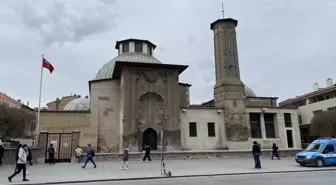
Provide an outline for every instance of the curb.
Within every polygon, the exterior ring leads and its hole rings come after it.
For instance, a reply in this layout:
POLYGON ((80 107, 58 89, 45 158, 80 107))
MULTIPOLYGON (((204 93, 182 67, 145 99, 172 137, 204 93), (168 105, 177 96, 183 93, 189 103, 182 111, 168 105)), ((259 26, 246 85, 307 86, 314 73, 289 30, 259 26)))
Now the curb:
MULTIPOLYGON (((174 178, 174 179, 181 178, 203 177, 224 176, 231 176, 248 175, 269 174, 290 173, 300 173, 315 172, 336 171, 336 169, 332 168, 334 169, 323 169, 317 170, 319 169, 313 170, 304 170, 284 171, 279 171, 259 172, 253 172, 233 173, 212 174, 192 175, 183 175, 167 177, 165 176, 142 177, 132 178, 127 178, 111 179, 91 180, 87 180, 67 181, 54 182, 40 183, 29 183, 24 185, 48 185, 65 184, 69 184, 90 183, 105 182, 126 181, 147 180, 163 179, 174 178)), ((15 185, 22 185, 21 183, 19 184, 12 184, 15 185)))

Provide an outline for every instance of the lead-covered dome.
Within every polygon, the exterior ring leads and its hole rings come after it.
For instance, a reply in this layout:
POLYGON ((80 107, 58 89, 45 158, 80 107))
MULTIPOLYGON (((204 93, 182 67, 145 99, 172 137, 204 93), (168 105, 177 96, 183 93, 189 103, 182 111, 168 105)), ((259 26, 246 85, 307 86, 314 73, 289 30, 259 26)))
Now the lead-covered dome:
POLYGON ((110 79, 112 76, 114 69, 115 64, 117 61, 124 62, 131 62, 146 63, 157 64, 161 64, 161 62, 159 60, 152 56, 148 54, 142 53, 130 52, 128 53, 124 53, 119 55, 102 66, 98 72, 94 80, 110 79))
POLYGON ((246 85, 244 85, 245 93, 246 97, 256 97, 256 95, 254 91, 249 87, 246 85))
POLYGON ((82 111, 89 110, 90 102, 88 98, 77 98, 73 100, 68 103, 64 108, 65 111, 82 111))

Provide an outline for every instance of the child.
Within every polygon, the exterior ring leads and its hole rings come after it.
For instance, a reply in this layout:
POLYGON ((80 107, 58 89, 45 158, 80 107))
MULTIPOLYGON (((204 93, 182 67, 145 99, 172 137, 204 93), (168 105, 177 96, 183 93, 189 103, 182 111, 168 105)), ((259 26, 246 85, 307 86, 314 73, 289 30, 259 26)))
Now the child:
POLYGON ((119 169, 125 169, 124 166, 126 163, 126 169, 129 169, 128 163, 129 155, 129 149, 126 147, 125 146, 122 162, 122 167, 119 169))

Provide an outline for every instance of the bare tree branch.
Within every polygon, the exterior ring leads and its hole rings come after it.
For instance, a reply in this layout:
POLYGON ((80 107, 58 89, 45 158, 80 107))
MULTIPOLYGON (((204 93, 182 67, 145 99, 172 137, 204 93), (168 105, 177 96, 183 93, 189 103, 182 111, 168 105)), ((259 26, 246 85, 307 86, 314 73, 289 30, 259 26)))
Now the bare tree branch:
POLYGON ((310 135, 313 136, 329 137, 336 136, 336 113, 332 112, 328 112, 322 111, 324 112, 319 112, 315 114, 315 116, 311 119, 310 128, 310 135))
POLYGON ((36 117, 37 116, 33 113, 35 112, 28 111, 25 109, 10 107, 4 104, 0 104, 0 138, 4 140, 6 139, 15 138, 19 138, 26 137, 25 132, 26 129, 31 129, 27 127, 33 127, 31 126, 36 117))

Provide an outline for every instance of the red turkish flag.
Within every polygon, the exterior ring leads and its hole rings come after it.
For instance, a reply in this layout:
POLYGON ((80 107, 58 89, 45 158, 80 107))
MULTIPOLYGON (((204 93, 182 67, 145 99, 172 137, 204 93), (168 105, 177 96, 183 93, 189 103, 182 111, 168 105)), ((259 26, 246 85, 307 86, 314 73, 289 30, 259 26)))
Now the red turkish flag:
POLYGON ((43 68, 45 68, 49 70, 51 74, 54 70, 54 69, 53 65, 44 58, 43 59, 43 65, 42 63, 43 68))

